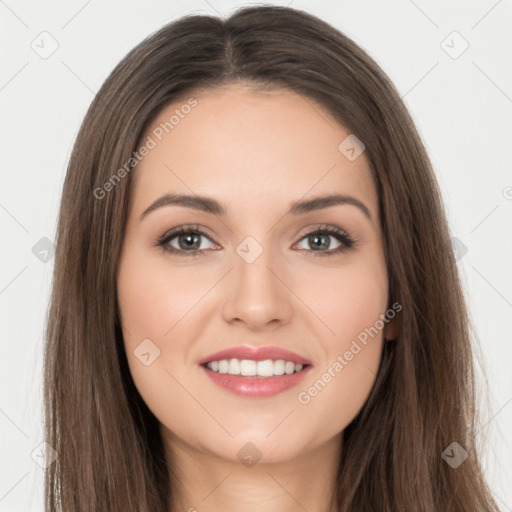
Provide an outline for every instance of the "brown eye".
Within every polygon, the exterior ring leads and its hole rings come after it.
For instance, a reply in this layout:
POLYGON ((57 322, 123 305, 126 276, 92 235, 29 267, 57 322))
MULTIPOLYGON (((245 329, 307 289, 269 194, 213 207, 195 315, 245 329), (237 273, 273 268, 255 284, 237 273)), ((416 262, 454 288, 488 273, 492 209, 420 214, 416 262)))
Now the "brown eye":
POLYGON ((202 235, 198 235, 193 233, 186 233, 175 236, 172 240, 177 239, 178 249, 185 249, 183 250, 191 249, 195 250, 200 249, 201 243, 201 239, 202 235))

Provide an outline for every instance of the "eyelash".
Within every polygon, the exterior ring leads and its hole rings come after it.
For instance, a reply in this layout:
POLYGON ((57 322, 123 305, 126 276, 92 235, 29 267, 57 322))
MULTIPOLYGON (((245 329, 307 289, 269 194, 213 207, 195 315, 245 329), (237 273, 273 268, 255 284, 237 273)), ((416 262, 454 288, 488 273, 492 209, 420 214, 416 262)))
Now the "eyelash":
MULTIPOLYGON (((180 257, 187 257, 199 255, 204 255, 207 250, 199 249, 188 251, 177 249, 168 245, 170 241, 182 234, 198 234, 207 238, 216 243, 209 234, 204 231, 197 225, 183 225, 166 233, 157 239, 155 246, 161 247, 164 252, 174 254, 180 257)), ((299 242, 308 237, 313 235, 324 234, 330 235, 336 238, 342 245, 334 250, 324 251, 306 250, 302 249, 302 251, 313 253, 313 256, 325 257, 348 252, 357 242, 343 230, 336 227, 326 225, 315 229, 301 237, 299 242)))

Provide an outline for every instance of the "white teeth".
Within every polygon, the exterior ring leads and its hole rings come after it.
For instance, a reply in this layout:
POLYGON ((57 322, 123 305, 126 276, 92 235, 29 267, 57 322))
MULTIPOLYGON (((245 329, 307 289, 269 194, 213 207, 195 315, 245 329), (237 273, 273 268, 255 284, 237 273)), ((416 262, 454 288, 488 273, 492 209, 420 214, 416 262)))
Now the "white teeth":
MULTIPOLYGON (((229 364, 227 360, 222 360, 218 362, 219 366, 219 368, 218 372, 222 374, 224 374, 228 372, 228 368, 229 364)), ((212 369, 213 371, 213 368, 209 368, 212 369)))
POLYGON ((277 375, 283 375, 285 371, 285 361, 283 360, 278 360, 274 362, 274 374, 277 375))
POLYGON ((257 372, 257 365, 256 361, 250 360, 241 360, 240 363, 240 371, 241 375, 248 376, 255 376, 257 372))
POLYGON ((241 365, 238 359, 231 359, 229 362, 228 369, 228 373, 234 375, 239 375, 241 372, 241 365))
POLYGON ((273 376, 274 374, 274 364, 272 360, 266 360, 262 361, 258 361, 257 363, 256 372, 259 376, 268 377, 273 376))
POLYGON ((269 377, 286 374, 288 375, 299 372, 303 369, 303 365, 280 359, 275 361, 270 359, 259 361, 249 360, 245 359, 241 360, 233 358, 229 360, 214 361, 207 363, 207 367, 211 370, 223 374, 250 376, 269 377))
POLYGON ((295 368, 295 364, 292 362, 286 362, 285 367, 285 372, 286 374, 290 374, 294 373, 295 368))

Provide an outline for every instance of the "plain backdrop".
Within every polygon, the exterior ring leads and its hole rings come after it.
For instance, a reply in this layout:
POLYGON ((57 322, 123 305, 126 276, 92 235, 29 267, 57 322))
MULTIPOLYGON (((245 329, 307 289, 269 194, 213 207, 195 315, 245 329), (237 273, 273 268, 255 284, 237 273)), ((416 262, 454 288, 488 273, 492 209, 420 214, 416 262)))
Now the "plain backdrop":
MULTIPOLYGON (((0 272, 1 352, 0 359, 0 512, 43 511, 42 493, 43 469, 37 464, 42 436, 41 385, 43 335, 53 264, 51 252, 45 252, 54 240, 61 189, 71 148, 84 115, 96 91, 119 60, 141 40, 171 20, 191 12, 224 15, 247 3, 224 0, 140 1, 73 0, 48 2, 0 0, 0 28, 1 56, 0 79, 1 158, 0 221, 3 245, 0 272)), ((476 359, 487 371, 491 401, 480 404, 486 422, 477 437, 482 446, 486 474, 503 511, 512 511, 512 207, 512 29, 512 0, 450 1, 403 0, 389 1, 294 1, 273 3, 307 10, 335 26, 359 44, 380 64, 399 90, 416 123, 431 158, 442 190, 453 236, 461 258, 458 262, 481 348, 476 359)))

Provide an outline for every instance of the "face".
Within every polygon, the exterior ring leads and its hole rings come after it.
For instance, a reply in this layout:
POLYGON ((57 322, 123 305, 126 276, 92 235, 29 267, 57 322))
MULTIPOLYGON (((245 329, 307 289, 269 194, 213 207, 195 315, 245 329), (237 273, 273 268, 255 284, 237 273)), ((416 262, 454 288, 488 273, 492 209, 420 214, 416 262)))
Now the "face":
MULTIPOLYGON (((236 462, 245 443, 253 442, 266 462, 290 460, 336 439, 362 408, 373 386, 380 362, 383 339, 389 325, 382 321, 387 309, 388 281, 378 214, 378 199, 366 157, 350 151, 350 138, 338 149, 349 133, 315 102, 287 90, 255 92, 240 83, 193 95, 197 103, 177 102, 161 112, 142 139, 150 150, 133 171, 134 182, 124 243, 118 269, 117 289, 127 359, 137 389, 160 423, 165 440, 236 462), (287 360, 296 371, 294 357, 308 362, 298 371, 275 377, 232 375, 209 370, 202 362, 218 359, 213 353, 238 347, 285 349, 294 354, 262 353, 253 359, 287 360), (189 203, 155 202, 167 194, 215 199, 202 210, 189 203), (331 195, 345 196, 343 201, 298 208, 292 205, 331 195)), ((237 360, 248 359, 240 371, 251 374, 254 368, 281 374, 280 364, 251 362, 250 354, 236 353, 226 356, 228 371, 236 371, 237 360)), ((227 364, 218 363, 223 373, 227 364)))

